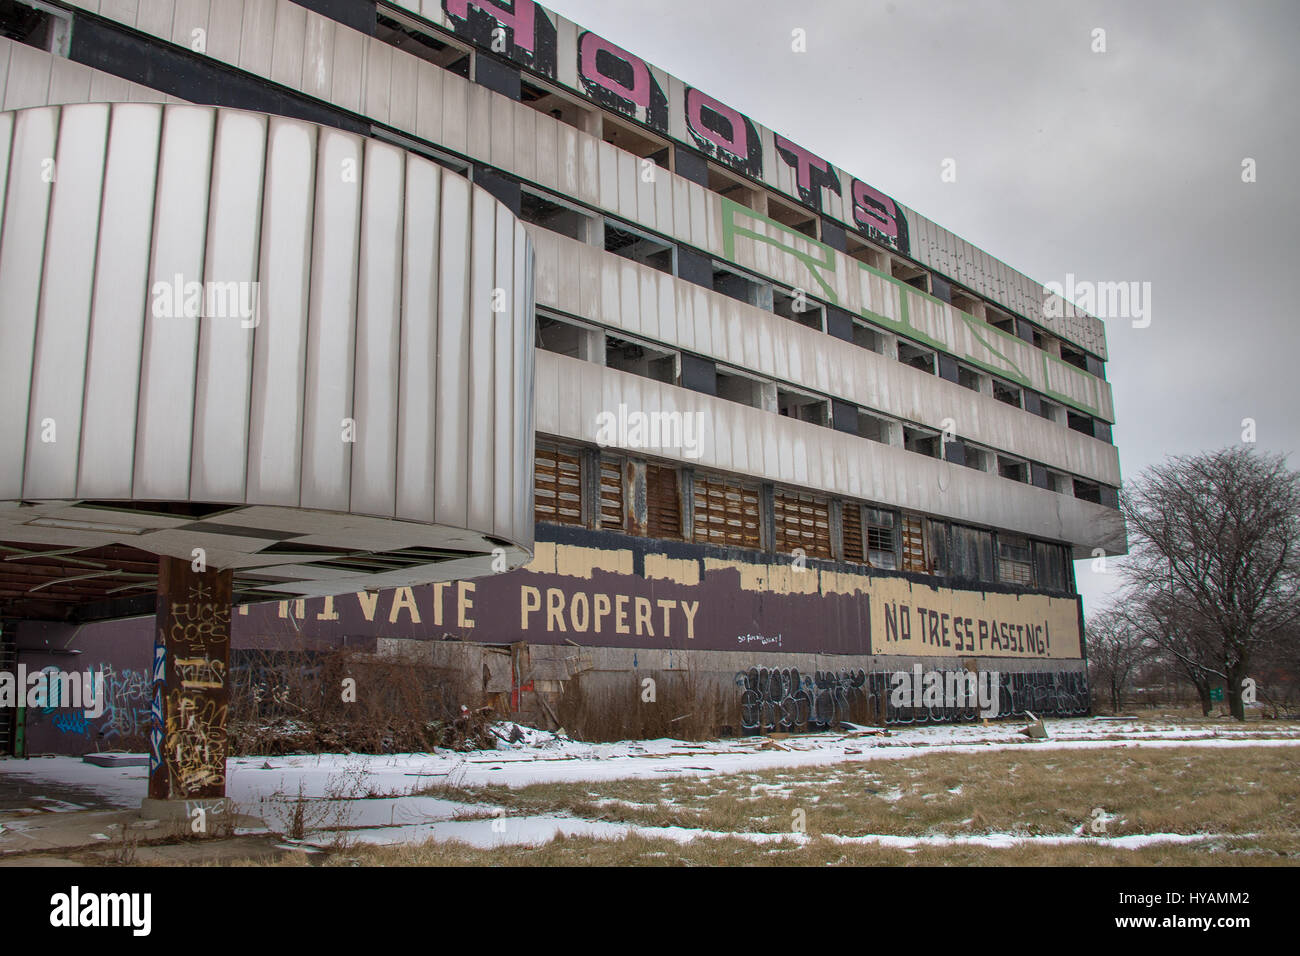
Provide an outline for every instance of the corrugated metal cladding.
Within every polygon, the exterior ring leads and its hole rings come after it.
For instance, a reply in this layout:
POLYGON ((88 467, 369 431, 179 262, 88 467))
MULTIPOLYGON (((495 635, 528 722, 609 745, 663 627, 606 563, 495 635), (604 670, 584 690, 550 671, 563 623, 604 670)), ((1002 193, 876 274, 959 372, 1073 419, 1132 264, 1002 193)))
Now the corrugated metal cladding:
MULTIPOLYGON (((533 427, 532 246, 522 224, 488 193, 425 159, 378 141, 296 120, 220 108, 137 103, 91 104, 0 112, 0 397, 0 500, 209 502, 396 519, 395 547, 437 546, 439 527, 471 551, 486 535, 531 549, 533 427)), ((298 511, 294 533, 311 534, 314 519, 298 511)), ((147 535, 130 541, 148 549, 147 535)))

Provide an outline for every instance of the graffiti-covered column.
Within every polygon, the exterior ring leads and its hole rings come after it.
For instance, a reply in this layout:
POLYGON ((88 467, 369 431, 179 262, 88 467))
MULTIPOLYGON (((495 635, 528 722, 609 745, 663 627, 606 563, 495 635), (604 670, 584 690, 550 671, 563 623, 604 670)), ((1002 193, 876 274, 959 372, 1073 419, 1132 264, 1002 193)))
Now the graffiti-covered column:
POLYGON ((227 741, 226 723, 229 695, 227 680, 230 650, 231 571, 197 570, 186 560, 161 556, 155 629, 149 789, 145 809, 154 813, 192 814, 196 805, 224 812, 227 741))

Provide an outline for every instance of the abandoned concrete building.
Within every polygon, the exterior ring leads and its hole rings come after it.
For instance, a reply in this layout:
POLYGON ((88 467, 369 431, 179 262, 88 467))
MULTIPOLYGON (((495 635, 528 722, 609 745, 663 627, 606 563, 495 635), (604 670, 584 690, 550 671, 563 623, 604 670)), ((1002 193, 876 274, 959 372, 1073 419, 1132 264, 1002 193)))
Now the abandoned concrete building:
POLYGON ((635 36, 600 37, 528 0, 35 0, 5 3, 0 51, 0 303, 26 350, 0 366, 24 399, 8 403, 0 500, 62 502, 37 535, 8 521, 0 609, 7 661, 110 671, 114 706, 98 720, 60 722, 57 706, 25 714, 24 745, 33 752, 97 750, 151 726, 158 554, 187 561, 194 546, 220 554, 223 540, 249 560, 230 561, 232 667, 246 649, 341 647, 458 670, 499 714, 554 728, 566 699, 632 710, 647 705, 646 681, 677 681, 713 701, 734 733, 853 720, 885 722, 972 718, 976 704, 891 699, 893 674, 964 672, 997 674, 1000 713, 1083 713, 1089 707, 1074 560, 1125 551, 1104 326, 1090 315, 1046 309, 1044 287, 869 185, 870 157, 841 157, 845 170, 627 50, 635 36), (144 406, 123 431, 103 414, 120 394, 93 360, 63 415, 83 422, 65 465, 45 464, 35 432, 58 402, 40 374, 43 343, 136 362, 130 400, 167 407, 172 382, 95 339, 96 282, 140 245, 137 295, 136 341, 148 290, 181 279, 254 283, 246 320, 186 342, 184 360, 208 369, 182 413, 189 444, 150 443, 144 406), (65 330, 22 280, 41 271, 41 250, 18 252, 20 228, 87 269, 82 299, 63 301, 65 330), (162 199, 136 225, 129 208, 189 177, 197 183, 196 204, 171 208, 206 220, 206 245, 169 249, 162 199), (59 197, 79 187, 103 199, 98 242, 61 233, 59 197), (19 164, 63 154, 65 141, 87 152, 85 175, 62 157, 49 202, 18 178, 19 164), (438 528, 417 540, 382 523, 438 528), (151 171, 129 184, 114 160, 151 171), (214 436, 219 427, 237 435, 232 453, 214 436), (248 395, 218 412, 227 390, 248 395))

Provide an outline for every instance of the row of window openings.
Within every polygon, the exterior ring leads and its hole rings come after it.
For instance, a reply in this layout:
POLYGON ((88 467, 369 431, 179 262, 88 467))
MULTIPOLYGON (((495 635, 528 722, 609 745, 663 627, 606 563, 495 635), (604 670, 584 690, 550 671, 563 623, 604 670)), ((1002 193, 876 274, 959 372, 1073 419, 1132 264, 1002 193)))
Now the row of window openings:
MULTIPOLYGON (((521 80, 521 103, 664 169, 673 171, 675 150, 670 142, 632 123, 538 79, 521 80)), ((815 240, 821 241, 821 215, 745 179, 706 159, 708 189, 815 240)), ((468 79, 478 55, 472 48, 432 37, 396 11, 387 9, 378 17, 377 38, 468 79)), ((929 270, 906 261, 875 245, 846 228, 847 255, 926 293, 935 294, 929 270)), ((961 311, 977 316, 1014 336, 1016 318, 971 291, 952 285, 950 303, 961 311)), ((1083 352, 1032 325, 1034 345, 1087 372, 1089 366, 1083 352)), ((583 241, 599 243, 588 228, 574 221, 575 212, 561 213, 551 225, 535 219, 527 219, 583 241)), ((640 242, 658 243, 661 249, 646 252, 645 264, 674 273, 668 244, 643 238, 625 244, 634 247, 640 242)), ((732 287, 734 297, 759 304, 739 293, 743 289, 732 279, 722 279, 715 274, 715 290, 727 291, 718 285, 732 287)), ((615 236, 614 243, 625 241, 615 236)))
POLYGON ((849 500, 837 500, 780 486, 762 488, 723 476, 576 448, 539 443, 536 451, 535 512, 536 521, 622 532, 655 538, 743 548, 860 564, 876 568, 958 577, 988 583, 1004 583, 1069 591, 1068 552, 1063 545, 1031 541, 1023 535, 989 532, 849 500), (632 501, 641 502, 640 514, 628 509, 632 501))
MULTIPOLYGON (((1034 481, 1030 463, 954 437, 946 440, 942 433, 879 416, 858 408, 853 430, 834 420, 834 407, 829 399, 791 389, 705 361, 691 375, 684 374, 681 353, 612 334, 539 312, 536 321, 536 345, 540 349, 587 361, 598 361, 607 367, 668 384, 690 388, 735 403, 772 412, 812 424, 848 432, 877 443, 896 446, 936 459, 955 461, 967 467, 1026 484, 1034 481), (949 451, 952 444, 960 446, 960 454, 949 451)), ((1054 492, 1100 503, 1100 485, 1045 468, 1045 486, 1054 492)), ((841 409, 853 409, 848 402, 841 409)))
MULTIPOLYGON (((679 275, 676 245, 609 218, 599 218, 531 188, 522 187, 521 219, 585 243, 602 243, 605 250, 670 275, 679 275)), ((772 312, 816 331, 826 331, 825 307, 796 290, 757 280, 715 261, 711 265, 713 291, 772 312)), ((1027 408, 1043 418, 1093 437, 1097 436, 1093 418, 1066 410, 1065 406, 1038 396, 1037 404, 1028 401, 1025 389, 957 362, 957 384, 1018 408, 1027 408)), ((853 320, 853 344, 879 354, 889 354, 891 341, 896 343, 898 361, 928 374, 939 375, 939 353, 881 332, 861 321, 853 320)))

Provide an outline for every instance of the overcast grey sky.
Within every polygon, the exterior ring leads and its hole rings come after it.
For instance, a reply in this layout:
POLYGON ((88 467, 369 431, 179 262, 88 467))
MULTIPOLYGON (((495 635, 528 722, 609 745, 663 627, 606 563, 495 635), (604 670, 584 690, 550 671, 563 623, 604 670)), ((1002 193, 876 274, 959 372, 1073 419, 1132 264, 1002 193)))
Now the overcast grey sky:
MULTIPOLYGON (((1037 280, 1139 281, 1151 283, 1149 328, 1116 318, 1106 322, 1117 423, 1114 434, 1126 480, 1168 455, 1193 453, 1240 442, 1244 417, 1256 419, 1258 448, 1290 454, 1300 448, 1296 376, 1300 290, 1286 291, 1300 272, 1300 190, 1294 170, 1300 155, 1300 3, 1290 0, 1065 2, 1061 0, 802 0, 656 0, 642 4, 604 0, 543 0, 546 5, 774 129, 1037 280), (940 181, 941 162, 956 159, 957 182, 940 181), (807 53, 791 52, 793 29, 806 30, 807 53), (1242 160, 1255 159, 1257 182, 1242 182, 1242 160), (1092 52, 1096 28, 1105 29, 1106 53, 1092 52)), ((1089 615, 1114 581, 1075 565, 1089 615)))

